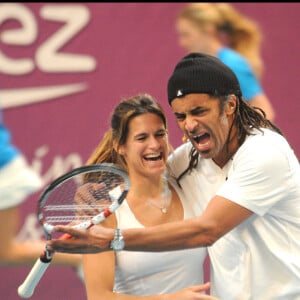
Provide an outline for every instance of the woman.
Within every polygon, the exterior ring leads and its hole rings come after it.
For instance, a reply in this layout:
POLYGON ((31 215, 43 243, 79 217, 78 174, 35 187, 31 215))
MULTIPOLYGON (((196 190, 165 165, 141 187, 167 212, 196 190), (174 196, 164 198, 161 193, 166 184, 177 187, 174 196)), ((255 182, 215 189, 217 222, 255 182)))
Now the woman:
POLYGON ((275 113, 272 105, 262 89, 259 79, 261 79, 263 71, 263 63, 260 54, 261 34, 257 25, 251 20, 242 15, 228 3, 193 3, 187 5, 180 11, 176 20, 176 28, 178 35, 180 45, 189 52, 203 52, 218 57, 222 62, 230 67, 236 75, 240 83, 244 98, 253 106, 261 108, 265 113, 270 122, 275 120, 275 113))
MULTIPOLYGON (((105 162, 117 163, 128 172, 131 185, 126 198, 119 209, 104 222, 105 226, 122 229, 132 227, 146 227, 189 218, 195 215, 192 210, 192 199, 188 199, 176 183, 176 179, 172 178, 166 174, 166 162, 170 149, 168 138, 166 118, 161 108, 150 95, 143 94, 122 101, 114 110, 111 120, 111 129, 107 131, 102 140, 86 164, 93 164, 105 162)), ((206 254, 206 248, 197 248, 193 249, 158 253, 133 252, 123 251, 118 252, 110 251, 105 253, 84 255, 83 262, 85 282, 88 299, 164 299, 217 299, 210 296, 198 293, 208 288, 210 284, 202 285, 203 279, 203 264, 206 254)))

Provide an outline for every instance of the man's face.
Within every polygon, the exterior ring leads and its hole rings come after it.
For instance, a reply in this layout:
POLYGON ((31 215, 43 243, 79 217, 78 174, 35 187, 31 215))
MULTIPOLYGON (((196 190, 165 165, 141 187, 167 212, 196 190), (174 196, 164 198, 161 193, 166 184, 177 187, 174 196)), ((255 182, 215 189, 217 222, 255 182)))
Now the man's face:
POLYGON ((211 158, 221 167, 227 162, 228 158, 225 144, 228 138, 229 130, 231 126, 236 105, 236 100, 235 96, 229 97, 224 106, 223 113, 220 108, 220 100, 217 98, 212 98, 206 94, 189 94, 181 98, 177 98, 172 101, 171 105, 179 126, 186 136, 187 136, 203 158, 211 158))

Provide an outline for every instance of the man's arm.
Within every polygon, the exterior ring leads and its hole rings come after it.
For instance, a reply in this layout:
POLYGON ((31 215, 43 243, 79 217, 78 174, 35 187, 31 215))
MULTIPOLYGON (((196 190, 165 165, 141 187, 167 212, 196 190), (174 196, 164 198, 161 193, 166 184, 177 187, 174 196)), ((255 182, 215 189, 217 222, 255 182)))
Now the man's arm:
POLYGON ((123 234, 125 241, 125 249, 135 251, 157 251, 174 250, 204 246, 210 246, 221 237, 250 216, 252 212, 241 206, 220 196, 215 196, 209 203, 206 210, 201 216, 181 221, 168 223, 161 225, 149 227, 141 230, 139 229, 127 229, 123 230, 123 234))
MULTIPOLYGON (((253 213, 251 211, 231 201, 219 196, 215 196, 209 203, 206 210, 201 216, 181 221, 167 223, 160 225, 143 228, 125 229, 122 230, 125 242, 125 250, 136 251, 148 251, 152 252, 176 250, 181 249, 212 245, 215 241, 245 220, 253 213)), ((65 241, 53 240, 48 242, 49 248, 59 252, 82 253, 94 253, 109 250, 110 242, 113 239, 114 233, 113 229, 105 228, 102 226, 93 226, 87 231, 76 230, 69 227, 59 226, 58 230, 71 234, 75 238, 65 241)))

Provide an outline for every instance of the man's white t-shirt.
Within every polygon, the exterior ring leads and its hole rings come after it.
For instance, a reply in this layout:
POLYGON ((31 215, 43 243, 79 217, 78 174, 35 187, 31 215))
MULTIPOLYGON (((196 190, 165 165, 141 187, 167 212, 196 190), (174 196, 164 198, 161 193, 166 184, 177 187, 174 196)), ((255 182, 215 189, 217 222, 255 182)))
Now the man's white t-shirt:
MULTIPOLYGON (((190 173, 184 176, 180 182, 183 189, 189 196, 198 199, 193 209, 200 216, 207 204, 214 195, 219 195, 252 211, 253 215, 221 238, 212 246, 208 248, 211 264, 211 294, 225 300, 300 300, 300 165, 293 151, 285 139, 280 135, 268 129, 263 129, 264 135, 257 131, 247 139, 225 166, 221 169, 210 159, 199 158, 198 166, 190 173)), ((178 148, 169 158, 170 168, 176 177, 188 166, 191 143, 186 143, 178 148)))

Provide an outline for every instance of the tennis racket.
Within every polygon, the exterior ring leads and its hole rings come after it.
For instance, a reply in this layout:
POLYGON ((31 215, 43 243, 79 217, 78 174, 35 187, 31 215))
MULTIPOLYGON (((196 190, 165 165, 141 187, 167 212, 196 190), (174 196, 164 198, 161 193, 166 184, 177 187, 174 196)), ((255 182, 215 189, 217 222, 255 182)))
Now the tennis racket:
MULTIPOLYGON (((54 225, 67 225, 79 229, 87 229, 103 221, 119 207, 125 198, 129 189, 129 179, 127 173, 117 165, 109 163, 104 163, 79 167, 61 176, 52 182, 43 192, 39 199, 37 209, 37 217, 44 230, 47 240, 54 238, 67 239, 71 236, 66 234, 62 235, 54 231, 54 225)), ((32 296, 37 285, 51 262, 53 255, 46 248, 38 259, 22 284, 18 287, 18 293, 21 298, 28 298, 32 296)))

